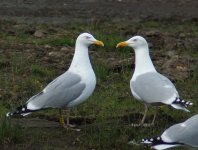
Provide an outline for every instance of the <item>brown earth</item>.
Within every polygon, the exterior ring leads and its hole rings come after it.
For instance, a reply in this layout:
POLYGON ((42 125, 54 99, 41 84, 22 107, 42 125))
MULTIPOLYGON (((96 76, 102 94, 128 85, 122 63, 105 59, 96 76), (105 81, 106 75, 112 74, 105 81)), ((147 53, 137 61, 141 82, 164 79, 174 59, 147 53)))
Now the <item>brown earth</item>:
POLYGON ((139 20, 151 18, 154 19, 168 19, 172 18, 181 20, 198 19, 198 1, 194 0, 132 0, 80 0, 55 0, 51 1, 47 0, 0 0, 0 19, 30 22, 48 23, 61 24, 67 22, 78 20, 82 21, 86 21, 93 20, 97 18, 107 20, 139 20))

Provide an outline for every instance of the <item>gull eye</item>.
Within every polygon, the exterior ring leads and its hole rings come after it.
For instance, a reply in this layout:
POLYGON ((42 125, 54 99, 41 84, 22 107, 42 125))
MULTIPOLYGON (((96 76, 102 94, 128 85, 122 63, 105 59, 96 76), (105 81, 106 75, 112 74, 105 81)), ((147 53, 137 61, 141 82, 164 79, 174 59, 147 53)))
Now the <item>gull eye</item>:
POLYGON ((136 40, 138 39, 133 39, 134 42, 138 41, 136 40))
POLYGON ((86 39, 90 39, 92 37, 86 36, 85 37, 86 39))

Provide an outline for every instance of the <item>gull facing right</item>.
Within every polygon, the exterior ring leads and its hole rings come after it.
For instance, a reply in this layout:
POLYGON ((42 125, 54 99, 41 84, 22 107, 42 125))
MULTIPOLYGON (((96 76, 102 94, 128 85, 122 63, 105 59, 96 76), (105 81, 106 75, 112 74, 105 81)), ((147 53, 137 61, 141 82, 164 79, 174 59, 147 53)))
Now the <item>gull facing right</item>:
MULTIPOLYGON (((135 53, 135 70, 131 80, 130 81, 130 88, 133 96, 138 100, 144 103, 145 107, 145 111, 142 119, 140 123, 140 125, 144 125, 145 120, 147 113, 149 104, 150 105, 163 105, 163 104, 172 106, 176 109, 180 109, 188 112, 190 111, 186 108, 189 106, 194 104, 192 103, 184 100, 180 98, 178 92, 175 87, 174 85, 168 78, 157 72, 153 64, 149 54, 149 49, 147 41, 142 37, 140 36, 135 36, 126 41, 118 43, 116 47, 123 47, 128 46, 133 48, 135 53)), ((154 125, 155 120, 157 111, 156 111, 153 118, 151 125, 154 125)))
MULTIPOLYGON (((89 58, 88 47, 93 44, 100 46, 104 46, 103 42, 96 40, 91 34, 87 33, 83 33, 78 36, 75 46, 75 51, 72 62, 68 70, 61 75, 56 78, 45 87, 42 91, 37 94, 33 96, 22 106, 18 107, 14 110, 7 113, 6 116, 9 117, 19 115, 25 116, 39 110, 50 108, 58 108, 60 117, 59 119, 61 126, 67 129, 74 126, 69 123, 69 115, 70 117, 69 110, 70 108, 78 105, 85 101, 89 97, 90 97, 94 90, 96 85, 96 78, 89 58), (67 121, 65 124, 64 117, 62 111, 63 107, 67 109, 67 121)), ((79 129, 75 129, 73 130, 79 131, 79 129)))

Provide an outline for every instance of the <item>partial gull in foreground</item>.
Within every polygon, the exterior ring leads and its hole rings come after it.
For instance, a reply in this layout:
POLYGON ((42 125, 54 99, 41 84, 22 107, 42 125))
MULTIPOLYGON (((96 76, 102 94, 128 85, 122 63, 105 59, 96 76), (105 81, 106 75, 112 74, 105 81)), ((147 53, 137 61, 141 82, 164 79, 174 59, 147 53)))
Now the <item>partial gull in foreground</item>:
POLYGON ((167 149, 173 147, 181 146, 194 147, 198 148, 198 128, 197 130, 198 122, 198 115, 194 115, 194 116, 185 121, 185 122, 173 125, 163 132, 161 136, 153 137, 155 138, 142 139, 142 143, 151 145, 152 148, 158 150, 162 150, 167 149))
MULTIPOLYGON (((169 105, 177 109, 180 109, 188 112, 188 111, 187 107, 194 104, 193 103, 180 99, 179 95, 175 87, 171 81, 166 77, 157 72, 152 62, 149 54, 149 50, 147 42, 143 37, 139 36, 135 36, 130 39, 124 42, 122 42, 118 43, 116 47, 123 47, 128 46, 133 48, 135 52, 135 70, 131 80, 130 81, 130 88, 134 97, 145 104, 145 111, 142 119, 140 124, 138 125, 142 125, 144 124, 149 105, 160 105, 164 104, 169 105)), ((157 111, 153 118, 151 125, 154 125, 155 120, 157 111)))
POLYGON ((71 64, 68 70, 64 73, 55 79, 44 88, 41 92, 36 95, 32 96, 25 104, 6 114, 7 117, 15 115, 20 115, 25 116, 31 113, 42 109, 51 108, 59 108, 60 122, 62 126, 67 128, 70 126, 69 121, 69 110, 67 116, 67 124, 65 124, 61 108, 70 108, 78 105, 86 100, 93 92, 95 88, 96 84, 96 78, 89 59, 88 48, 91 44, 99 45, 100 46, 104 46, 103 42, 96 40, 91 34, 85 33, 81 33, 78 37, 76 41, 75 48, 75 53, 71 64))

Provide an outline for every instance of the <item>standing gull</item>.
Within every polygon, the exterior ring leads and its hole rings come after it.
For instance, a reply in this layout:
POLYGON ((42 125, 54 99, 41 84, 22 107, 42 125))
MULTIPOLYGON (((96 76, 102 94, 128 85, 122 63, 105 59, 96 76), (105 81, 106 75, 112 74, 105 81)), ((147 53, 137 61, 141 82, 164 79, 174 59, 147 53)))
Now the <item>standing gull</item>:
MULTIPOLYGON (((130 39, 124 42, 122 42, 118 43, 116 47, 123 47, 128 46, 133 48, 135 52, 135 70, 131 80, 130 81, 130 88, 134 97, 140 101, 144 102, 145 106, 145 111, 142 119, 140 124, 143 125, 145 120, 149 105, 160 105, 164 104, 169 105, 177 109, 181 109, 185 111, 189 111, 187 108, 188 106, 193 104, 193 103, 183 100, 179 98, 179 95, 175 87, 171 81, 166 77, 157 72, 152 62, 149 54, 149 50, 147 42, 143 37, 139 36, 135 36, 130 39)), ((151 125, 154 125, 154 123, 156 116, 157 111, 154 115, 153 121, 152 121, 151 125)))
POLYGON ((170 127, 166 130, 165 130, 161 136, 153 137, 155 138, 142 139, 142 143, 148 144, 152 146, 152 148, 156 149, 157 150, 162 150, 167 149, 172 147, 183 146, 187 146, 194 147, 198 148, 198 132, 197 128, 198 122, 198 115, 195 115, 184 122, 182 123, 176 124, 170 127))
POLYGON ((78 105, 86 100, 93 92, 95 88, 96 84, 96 78, 89 59, 88 48, 91 44, 99 45, 100 46, 104 46, 103 42, 96 40, 91 34, 83 33, 78 36, 75 46, 75 51, 73 59, 71 64, 68 70, 64 73, 55 79, 50 83, 39 93, 33 96, 23 105, 19 107, 14 111, 8 112, 6 115, 7 117, 19 114, 20 115, 25 116, 35 111, 48 108, 58 108, 60 116, 59 121, 62 126, 67 128, 70 126, 69 121, 69 110, 67 116, 67 123, 65 124, 61 109, 64 108, 70 108, 78 105))

